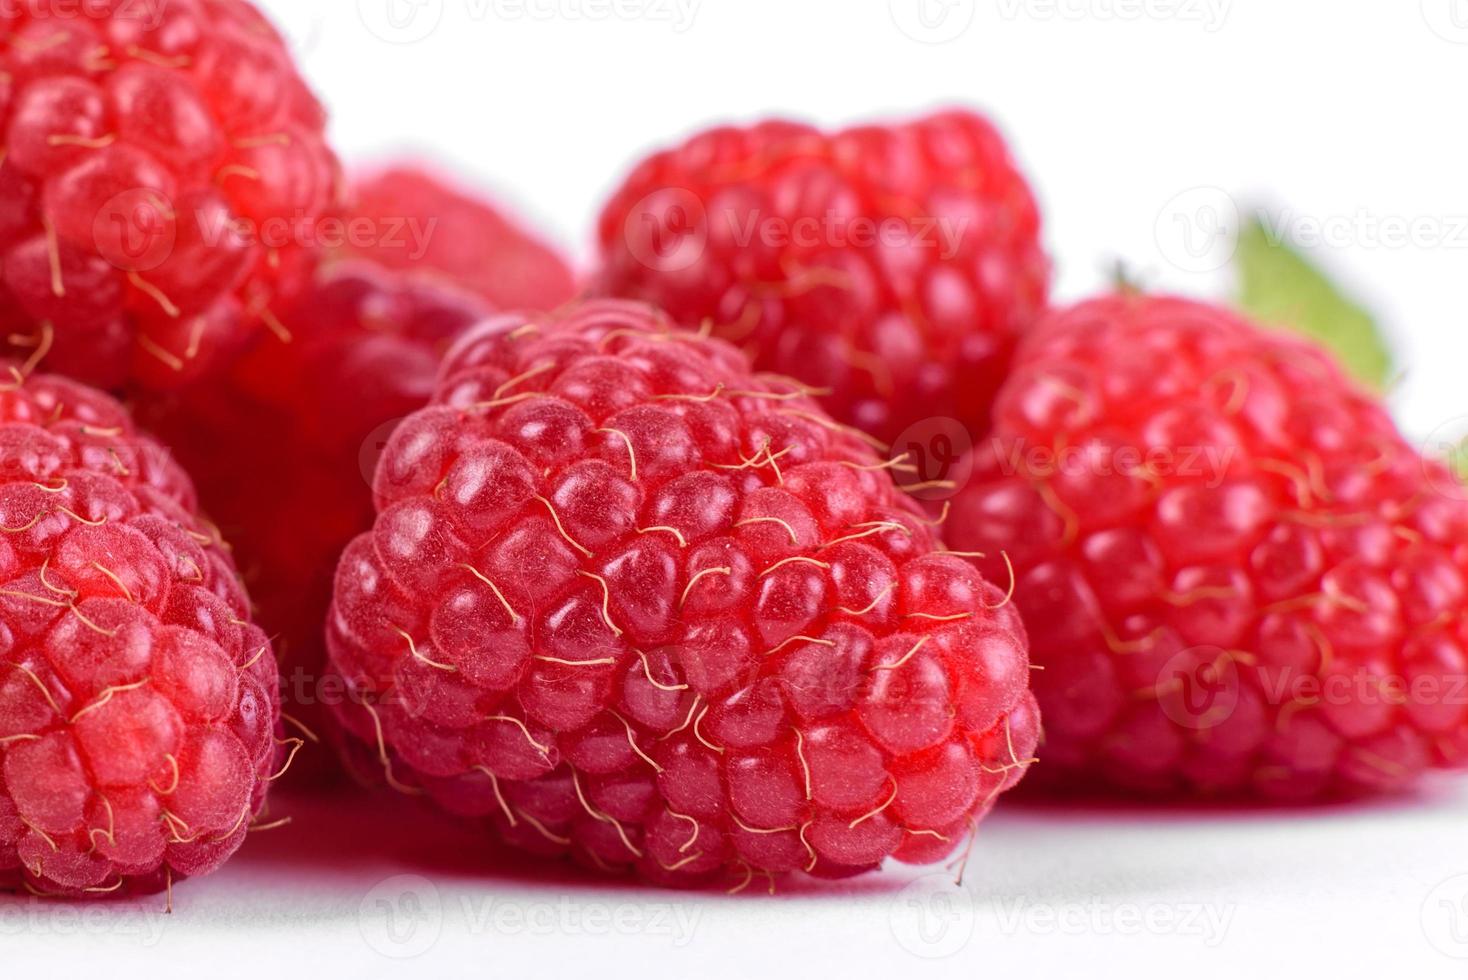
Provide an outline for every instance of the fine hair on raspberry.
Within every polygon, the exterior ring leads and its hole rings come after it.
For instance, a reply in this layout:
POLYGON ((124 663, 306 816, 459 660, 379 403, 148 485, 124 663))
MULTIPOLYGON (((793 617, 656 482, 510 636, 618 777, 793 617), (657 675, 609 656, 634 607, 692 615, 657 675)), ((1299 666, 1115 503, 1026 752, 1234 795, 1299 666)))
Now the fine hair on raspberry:
POLYGON ((793 380, 753 373, 734 347, 675 327, 669 316, 637 303, 594 301, 539 318, 504 317, 471 330, 447 356, 433 403, 397 428, 376 470, 377 525, 347 548, 338 571, 327 649, 350 694, 337 713, 365 762, 396 789, 424 794, 452 812, 481 820, 513 846, 663 883, 748 885, 756 875, 846 876, 891 858, 925 864, 958 850, 999 795, 1022 778, 1039 737, 1023 628, 1009 596, 959 557, 942 553, 929 524, 863 435, 831 420, 793 380))
POLYGON ((97 897, 155 891, 217 869, 238 849, 262 812, 268 785, 299 741, 279 738, 278 681, 270 641, 250 620, 249 604, 225 544, 197 513, 193 486, 162 446, 137 431, 119 404, 97 391, 55 376, 24 376, 15 362, 0 362, 0 888, 49 896, 97 897))

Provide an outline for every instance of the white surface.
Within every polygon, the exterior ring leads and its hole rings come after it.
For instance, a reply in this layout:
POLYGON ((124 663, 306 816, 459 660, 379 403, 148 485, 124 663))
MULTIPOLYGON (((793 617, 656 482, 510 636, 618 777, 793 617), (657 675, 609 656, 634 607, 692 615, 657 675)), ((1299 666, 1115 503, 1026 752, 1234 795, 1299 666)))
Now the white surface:
MULTIPOLYGON (((334 113, 337 144, 353 160, 411 149, 441 157, 488 184, 584 259, 598 203, 641 153, 710 122, 780 112, 835 124, 962 101, 989 108, 1009 132, 1042 194, 1062 297, 1075 298, 1102 284, 1109 262, 1125 257, 1152 283, 1217 296, 1227 291, 1227 235, 1181 247, 1180 228, 1200 235, 1256 200, 1291 209, 1297 231, 1320 222, 1340 244, 1312 252, 1341 272, 1389 319, 1405 376, 1396 400, 1406 427, 1421 436, 1468 409, 1464 284, 1468 281, 1468 134, 1461 103, 1468 58, 1468 4, 1453 0, 705 0, 270 0, 334 113), (380 39, 389 2, 411 16, 392 44, 380 39), (1417 244, 1392 244, 1382 223, 1416 223, 1417 244), (913 26, 919 2, 949 14, 928 32, 913 26)), ((158 902, 76 908, 32 902, 0 904, 0 974, 10 978, 106 971, 111 978, 349 976, 546 977, 953 976, 984 978, 1285 976, 1450 978, 1468 975, 1468 930, 1468 794, 1458 787, 1415 801, 1327 811, 1089 811, 1076 814, 1004 806, 983 828, 964 893, 907 868, 870 880, 749 901, 604 887, 553 869, 550 878, 488 858, 480 841, 391 801, 279 801, 298 823, 253 840, 222 874, 178 889, 176 916, 161 918, 158 902)))
POLYGON ((164 916, 162 899, 86 908, 33 901, 0 903, 0 959, 6 977, 72 976, 84 966, 107 968, 109 978, 435 977, 440 979, 546 977, 747 979, 753 977, 907 978, 1215 978, 1313 976, 1450 980, 1468 972, 1468 791, 1443 789, 1415 801, 1313 811, 1003 808, 982 826, 961 890, 950 872, 898 868, 855 882, 797 884, 775 895, 692 895, 604 883, 559 866, 539 866, 491 852, 474 832, 439 821, 412 801, 355 796, 340 800, 281 797, 273 809, 296 819, 292 826, 256 836, 219 875, 176 888, 174 915, 164 916))

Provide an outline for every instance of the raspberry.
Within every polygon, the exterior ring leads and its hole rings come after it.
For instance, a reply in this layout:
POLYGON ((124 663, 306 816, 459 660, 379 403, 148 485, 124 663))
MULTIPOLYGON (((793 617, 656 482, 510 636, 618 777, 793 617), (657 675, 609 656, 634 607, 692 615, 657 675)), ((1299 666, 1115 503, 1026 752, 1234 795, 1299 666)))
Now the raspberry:
POLYGON ((1327 356, 1304 340, 1260 330, 1230 312, 1181 299, 1124 295, 1091 301, 1054 315, 1028 337, 996 405, 994 436, 975 451, 973 480, 957 497, 947 529, 954 547, 1010 556, 1037 663, 1036 693, 1046 717, 1045 774, 1076 788, 1103 786, 1142 793, 1244 795, 1287 801, 1393 790, 1409 785, 1426 770, 1468 759, 1468 620, 1468 496, 1445 470, 1407 445, 1377 401, 1352 386, 1327 356))
POLYGON ((503 317, 470 331, 446 358, 434 403, 397 428, 376 470, 377 525, 347 548, 338 572, 327 647, 349 693, 338 714, 395 787, 423 791, 453 813, 481 819, 511 845, 673 884, 803 870, 831 877, 870 868, 888 856, 919 863, 946 855, 1023 771, 1038 735, 1022 625, 1003 594, 961 559, 939 553, 913 501, 898 490, 860 435, 833 422, 790 381, 754 374, 731 346, 674 329, 670 318, 638 304, 598 300, 541 320, 503 317))
POLYGON ((935 416, 955 417, 976 434, 986 430, 993 396, 1003 378, 1015 339, 1044 309, 1050 269, 1040 243, 1040 219, 1030 190, 996 129, 972 112, 950 111, 898 126, 857 128, 830 135, 790 121, 712 130, 643 162, 605 208, 598 230, 604 267, 599 287, 610 294, 656 302, 687 326, 709 323, 717 336, 743 346, 759 368, 785 373, 832 392, 822 401, 835 417, 890 442, 911 425, 935 416))
POLYGON ((404 276, 359 260, 325 266, 310 287, 284 304, 281 320, 295 335, 290 343, 264 338, 250 354, 235 361, 226 376, 145 405, 146 417, 196 477, 201 495, 235 549, 264 624, 281 636, 281 662, 319 675, 322 632, 335 562, 345 544, 373 523, 370 478, 375 450, 386 440, 389 426, 427 403, 440 357, 457 335, 489 312, 476 297, 418 277, 404 276))
POLYGON ((84 5, 6 4, 0 12, 0 117, 6 150, 0 168, 0 309, 11 344, 54 369, 104 387, 169 387, 208 373, 220 357, 268 320, 274 296, 308 274, 314 223, 333 208, 339 185, 338 167, 323 138, 324 114, 297 74, 282 40, 259 12, 245 0, 105 0, 84 5))
POLYGON ((497 310, 550 310, 570 300, 576 291, 572 272, 560 255, 511 221, 482 198, 458 189, 450 180, 407 165, 397 165, 357 182, 355 214, 372 220, 382 235, 371 247, 356 252, 389 268, 419 272, 431 269, 457 286, 480 294, 497 310))
POLYGON ((46 375, 23 379, 15 362, 2 362, 0 397, 0 888, 73 896, 151 891, 217 869, 242 843, 278 764, 276 667, 266 635, 249 621, 248 602, 224 543, 197 514, 191 481, 158 444, 137 432, 117 402, 77 383, 46 375))
MULTIPOLYGON (((314 723, 322 693, 317 687, 325 660, 322 639, 336 561, 347 543, 374 523, 370 480, 376 456, 397 421, 424 406, 431 396, 439 360, 459 334, 495 309, 474 291, 484 283, 458 281, 451 271, 428 265, 436 253, 416 254, 423 236, 453 235, 511 267, 543 270, 541 277, 518 284, 515 300, 538 309, 561 304, 569 294, 571 276, 565 264, 526 232, 497 216, 489 204, 456 197, 451 228, 410 209, 353 212, 351 227, 374 230, 356 250, 366 258, 337 258, 321 267, 312 283, 281 302, 280 322, 291 341, 266 334, 219 379, 196 385, 169 399, 150 399, 148 421, 164 436, 196 478, 201 495, 235 547, 264 624, 277 635, 292 713, 314 723), (409 231, 407 220, 423 222, 409 231)), ((428 178, 396 169, 369 184, 360 196, 380 203, 398 187, 429 188, 428 178)))

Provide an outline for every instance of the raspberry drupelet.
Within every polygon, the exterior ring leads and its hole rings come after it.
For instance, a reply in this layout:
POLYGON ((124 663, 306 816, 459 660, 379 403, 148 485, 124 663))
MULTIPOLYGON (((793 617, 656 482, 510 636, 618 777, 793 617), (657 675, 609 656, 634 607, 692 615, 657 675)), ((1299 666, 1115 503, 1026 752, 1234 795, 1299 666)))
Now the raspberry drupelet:
POLYGON ((275 662, 265 633, 250 622, 249 604, 225 545, 196 512, 191 482, 160 445, 138 432, 117 402, 79 383, 50 376, 23 376, 16 362, 0 362, 0 871, 0 889, 79 898, 153 891, 216 869, 238 849, 263 805, 268 784, 283 762, 275 662))
POLYGON ((1016 599, 1029 628, 1039 672, 1034 686, 1046 719, 1044 786, 1297 800, 1405 789, 1429 769, 1468 763, 1468 492, 1446 469, 1406 444, 1377 400, 1354 386, 1325 353, 1303 339, 1261 329, 1226 310, 1182 299, 1124 295, 1088 301, 1051 317, 1028 337, 997 403, 994 436, 976 449, 973 481, 957 496, 946 531, 955 549, 1006 550, 1017 571, 1016 599))
POLYGON ((829 419, 794 381, 752 372, 734 347, 678 329, 667 316, 639 304, 597 300, 542 319, 500 318, 469 332, 446 358, 433 404, 399 426, 377 467, 375 528, 348 546, 338 572, 327 648, 349 691, 340 719, 396 788, 424 792, 451 812, 483 820, 513 846, 676 885, 797 872, 834 877, 872 868, 886 858, 928 863, 949 854, 1024 771, 1039 736, 1022 624, 1007 596, 961 558, 941 553, 916 504, 899 490, 862 435, 829 419))
POLYGON ((341 186, 337 163, 324 142, 324 113, 297 73, 284 42, 261 14, 246 0, 105 0, 84 5, 6 4, 0 14, 0 254, 0 313, 11 350, 21 357, 48 355, 46 367, 106 388, 175 386, 211 372, 223 354, 272 323, 274 298, 309 273, 320 219, 333 213, 341 186))
POLYGON ((658 304, 691 329, 710 324, 715 335, 745 348, 759 369, 785 373, 826 391, 821 401, 836 418, 890 442, 915 423, 937 416, 954 417, 977 436, 987 429, 990 406, 1018 337, 1045 308, 1050 268, 1040 240, 1040 218, 1032 192, 997 129, 974 112, 951 110, 898 125, 859 127, 831 134, 785 120, 709 130, 640 164, 606 206, 600 221, 601 292, 658 304))

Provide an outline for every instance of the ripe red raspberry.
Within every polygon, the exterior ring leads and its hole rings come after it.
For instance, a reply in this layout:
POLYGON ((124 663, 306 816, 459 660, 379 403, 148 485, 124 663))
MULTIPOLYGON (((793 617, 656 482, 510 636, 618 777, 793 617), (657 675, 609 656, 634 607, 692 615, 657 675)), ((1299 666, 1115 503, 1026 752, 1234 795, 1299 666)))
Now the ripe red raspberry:
POLYGON ((598 301, 543 319, 501 318, 468 333, 446 359, 434 403, 398 428, 378 465, 376 528, 349 545, 338 572, 327 648, 350 693, 340 718, 399 788, 419 787, 452 812, 481 818, 513 845, 672 883, 802 870, 832 876, 870 868, 888 856, 921 863, 950 853, 1005 789, 1019 781, 1038 735, 1022 625, 1003 595, 960 559, 936 552, 930 531, 858 434, 833 422, 791 382, 752 373, 734 348, 674 328, 670 319, 640 304, 598 301))
POLYGON ((50 375, 23 379, 14 361, 0 364, 0 540, 0 889, 78 896, 154 890, 217 869, 244 841, 278 764, 276 668, 268 639, 249 619, 249 605, 225 545, 196 512, 193 486, 160 445, 138 432, 119 405, 95 390, 50 375))
POLYGON ((315 722, 325 657, 322 640, 336 562, 346 544, 373 524, 371 479, 376 457, 398 420, 423 407, 431 396, 439 361, 460 333, 499 307, 478 293, 493 280, 460 280, 454 271, 434 265, 454 239, 508 267, 538 272, 496 296, 543 310, 559 305, 569 297, 572 277, 565 263, 526 231, 498 216, 489 203, 459 197, 412 170, 394 169, 362 189, 363 207, 350 216, 355 245, 324 266, 307 286, 281 302, 279 321, 288 340, 262 335, 247 354, 235 359, 226 374, 166 399, 149 399, 147 419, 193 473, 207 507, 232 541, 262 621, 277 637, 291 713, 315 722), (436 193, 430 205, 413 199, 436 193))
POLYGON ((497 310, 550 310, 570 300, 576 291, 573 274, 562 257, 478 196, 458 189, 455 182, 409 165, 397 165, 355 183, 355 215, 369 219, 381 234, 368 248, 354 251, 391 269, 435 272, 455 285, 481 295, 497 310))
POLYGON ((333 208, 340 182, 336 161, 323 142, 324 113, 297 74, 285 45, 264 17, 245 0, 107 0, 85 4, 6 3, 0 11, 0 120, 5 148, 0 166, 0 310, 11 345, 74 377, 115 389, 133 381, 149 387, 171 386, 207 373, 221 355, 268 321, 275 295, 307 274, 316 221, 333 208))
POLYGON ((1126 295, 1091 301, 1052 316, 1028 337, 996 406, 994 436, 976 449, 973 481, 958 495, 947 529, 954 547, 1010 555, 1017 573, 1016 597, 1030 630, 1037 663, 1036 691, 1046 719, 1045 771, 1075 788, 1101 784, 1144 792, 1222 794, 1298 799, 1404 788, 1427 769, 1468 760, 1468 505, 1455 479, 1404 442, 1379 404, 1346 380, 1330 358, 1303 340, 1259 329, 1227 311, 1179 299, 1126 295))
POLYGON ((599 234, 604 266, 600 287, 608 293, 660 304, 685 326, 711 325, 715 334, 751 352, 757 368, 782 372, 832 392, 822 401, 835 417, 891 442, 911 424, 936 416, 954 416, 977 434, 987 429, 991 400, 1003 378, 1015 339, 1045 306, 1049 273, 1035 200, 998 132, 985 119, 970 112, 951 111, 902 125, 861 127, 830 135, 787 121, 712 130, 642 163, 604 209, 599 234))
POLYGON ((151 399, 143 415, 194 475, 202 498, 230 541, 265 626, 276 635, 288 683, 295 667, 318 679, 324 658, 321 639, 336 560, 347 543, 373 523, 370 481, 375 459, 393 424, 428 403, 440 357, 458 335, 490 312, 477 297, 419 277, 401 275, 364 261, 347 261, 323 267, 311 286, 282 306, 281 322, 293 332, 291 342, 264 338, 248 356, 237 359, 224 377, 191 387, 169 399, 151 399))

